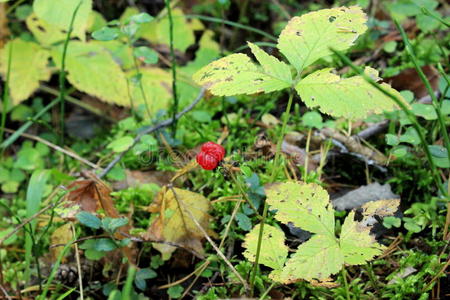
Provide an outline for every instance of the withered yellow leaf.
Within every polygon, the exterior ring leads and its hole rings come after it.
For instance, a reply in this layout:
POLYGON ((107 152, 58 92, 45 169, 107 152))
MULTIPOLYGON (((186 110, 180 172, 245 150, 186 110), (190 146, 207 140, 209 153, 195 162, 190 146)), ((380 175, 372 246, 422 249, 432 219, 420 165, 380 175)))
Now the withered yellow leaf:
POLYGON ((191 214, 203 228, 207 231, 211 216, 207 213, 210 208, 210 202, 203 195, 186 190, 176 188, 170 189, 164 186, 158 194, 154 203, 149 207, 149 211, 158 213, 157 217, 150 226, 145 237, 150 240, 155 240, 168 243, 155 243, 154 247, 162 253, 164 259, 168 259, 176 249, 172 244, 188 249, 200 255, 204 253, 201 241, 204 237, 191 217, 191 214))

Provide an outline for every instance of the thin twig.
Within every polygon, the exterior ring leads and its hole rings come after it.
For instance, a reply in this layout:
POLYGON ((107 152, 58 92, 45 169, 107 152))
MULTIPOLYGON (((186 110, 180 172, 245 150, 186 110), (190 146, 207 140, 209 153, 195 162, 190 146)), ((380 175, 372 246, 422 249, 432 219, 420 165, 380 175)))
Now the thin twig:
POLYGON ((5 288, 1 285, 0 284, 0 289, 4 295, 5 295, 6 299, 11 300, 12 300, 12 299, 7 292, 5 288))
MULTIPOLYGON (((37 141, 46 145, 53 149, 73 158, 89 166, 94 169, 96 169, 100 168, 99 166, 81 157, 77 154, 73 152, 63 148, 48 141, 37 136, 25 133, 18 133, 23 137, 37 141)), ((4 130, 7 132, 11 133, 15 133, 16 131, 11 129, 5 128, 4 130)))
POLYGON ((1 239, 0 240, 0 246, 9 238, 16 233, 23 227, 32 221, 37 217, 46 211, 52 208, 57 206, 61 202, 64 197, 61 197, 57 202, 49 204, 33 215, 26 219, 13 230, 8 234, 1 239))
MULTIPOLYGON (((121 160, 123 156, 137 144, 143 136, 151 133, 164 127, 168 126, 172 124, 174 119, 173 118, 169 118, 152 127, 146 129, 140 132, 135 138, 131 146, 126 150, 118 154, 108 165, 101 173, 97 178, 102 178, 121 160)), ((202 88, 196 99, 179 113, 175 117, 176 120, 180 119, 183 115, 193 109, 196 104, 203 98, 205 92, 205 88, 202 88)))
POLYGON ((236 275, 243 285, 247 293, 249 291, 249 287, 248 284, 234 267, 231 263, 226 257, 220 250, 214 242, 209 236, 208 234, 195 217, 192 213, 187 207, 181 199, 179 199, 173 187, 174 186, 168 185, 169 188, 172 192, 176 201, 182 206, 184 211, 186 211, 191 219, 208 241, 215 250, 216 252, 224 261, 230 268, 232 272, 236 275))

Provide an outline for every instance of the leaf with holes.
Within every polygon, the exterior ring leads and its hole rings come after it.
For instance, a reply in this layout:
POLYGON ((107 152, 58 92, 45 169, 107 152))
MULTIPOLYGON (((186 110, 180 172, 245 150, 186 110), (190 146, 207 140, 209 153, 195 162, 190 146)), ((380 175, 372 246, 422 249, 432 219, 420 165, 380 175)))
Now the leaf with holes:
MULTIPOLYGON (((318 107, 321 112, 337 117, 344 117, 350 119, 361 119, 366 117, 371 113, 381 113, 384 111, 390 111, 398 109, 397 105, 387 96, 371 85, 361 76, 355 76, 347 78, 342 78, 335 74, 331 73, 332 68, 325 68, 317 71, 307 76, 298 83, 295 87, 302 100, 310 108, 318 107)), ((395 95, 405 103, 405 105, 409 106, 400 93, 384 82, 379 85, 391 93, 395 95)), ((378 76, 378 71, 367 66, 364 72, 376 81, 381 80, 378 76)))
POLYGON ((233 54, 213 62, 203 68, 193 75, 194 81, 199 84, 208 88, 212 94, 220 96, 228 96, 242 94, 252 94, 262 92, 267 93, 283 89, 289 87, 292 83, 292 78, 289 66, 274 57, 267 54, 256 45, 249 43, 250 48, 258 61, 260 62, 261 66, 254 64, 248 56, 244 54, 233 54))
POLYGON ((37 17, 35 13, 30 14, 26 20, 26 24, 28 28, 33 34, 36 39, 41 45, 46 46, 50 46, 60 42, 64 41, 67 36, 67 33, 55 26, 50 24, 43 20, 37 17))
POLYGON ((366 22, 367 17, 360 7, 356 6, 350 7, 342 7, 330 9, 324 9, 297 17, 292 18, 280 34, 277 47, 280 51, 299 72, 316 61, 321 58, 332 54, 330 47, 340 51, 346 50, 351 47, 359 36, 367 30, 366 22))
MULTIPOLYGON (((329 281, 330 276, 340 271, 344 264, 354 265, 363 264, 381 254, 384 246, 380 245, 370 233, 376 216, 382 217, 394 214, 399 204, 399 199, 375 201, 367 203, 362 207, 362 221, 355 221, 355 211, 350 212, 345 220, 339 238, 335 234, 335 227, 334 210, 330 202, 328 193, 318 185, 299 182, 286 182, 279 184, 273 185, 266 190, 267 202, 276 212, 275 219, 285 224, 291 223, 314 234, 309 240, 300 245, 294 254, 286 260, 287 252, 284 243, 284 234, 270 226, 264 231, 264 235, 261 254, 261 263, 273 269, 269 277, 278 282, 285 283, 291 283, 302 279, 310 281, 329 281), (270 254, 270 260, 266 259, 266 254, 270 254)), ((253 262, 256 251, 257 240, 255 236, 259 231, 259 224, 245 238, 246 257, 253 262)))
POLYGON ((55 26, 64 31, 68 32, 74 13, 80 3, 80 5, 76 13, 73 25, 73 33, 83 41, 85 38, 85 33, 88 23, 89 16, 92 10, 92 0, 60 0, 56 1, 52 0, 35 0, 33 4, 33 9, 38 17, 46 22, 55 26))

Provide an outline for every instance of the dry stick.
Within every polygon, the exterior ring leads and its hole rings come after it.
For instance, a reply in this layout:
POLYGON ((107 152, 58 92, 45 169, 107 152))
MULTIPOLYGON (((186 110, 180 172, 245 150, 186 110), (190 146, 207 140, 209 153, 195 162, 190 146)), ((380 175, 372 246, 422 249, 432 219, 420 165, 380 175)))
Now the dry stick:
MULTIPOLYGON (((155 243, 164 244, 178 248, 181 248, 189 252, 195 256, 200 259, 204 259, 204 257, 200 254, 195 251, 188 248, 182 245, 175 243, 167 241, 159 240, 155 240, 147 239, 145 240, 120 231, 118 231, 118 233, 130 239, 131 241, 136 242, 144 243, 148 242, 155 243)), ((61 244, 57 245, 60 246, 60 245, 61 244)), ((80 241, 79 239, 78 242, 80 241)))
MULTIPOLYGON (((61 197, 57 202, 53 203, 50 204, 43 208, 39 211, 25 220, 20 224, 12 231, 1 239, 0 240, 0 248, 4 242, 9 238, 16 233, 23 227, 29 223, 34 219, 49 209, 50 209, 57 206, 61 202, 64 197, 61 197)), ((48 197, 50 197, 54 194, 52 193, 53 194, 48 197)), ((56 191, 55 189, 54 193, 56 191)))
MULTIPOLYGON (((20 135, 26 138, 34 140, 44 144, 57 151, 61 152, 66 155, 71 157, 89 166, 94 169, 98 169, 100 167, 99 166, 81 157, 77 154, 73 152, 63 148, 48 141, 37 136, 25 133, 21 133, 20 135)), ((15 133, 16 131, 11 129, 5 128, 4 131, 11 133, 15 133)))
POLYGON ((0 284, 0 289, 5 296, 7 298, 5 299, 12 300, 12 299, 8 294, 5 288, 1 285, 0 284))
POLYGON ((126 150, 118 154, 108 165, 101 173, 98 177, 100 179, 106 175, 122 158, 125 154, 137 144, 143 136, 151 133, 164 127, 171 125, 175 119, 176 120, 180 119, 183 115, 193 109, 196 104, 203 98, 205 92, 205 88, 202 88, 196 99, 189 105, 176 115, 175 118, 169 118, 150 128, 145 129, 136 136, 131 146, 126 150))
POLYGON ((230 268, 232 271, 242 283, 247 293, 249 291, 249 287, 247 283, 237 271, 231 263, 226 257, 220 250, 214 242, 209 236, 203 227, 202 227, 194 216, 181 199, 179 199, 172 185, 168 185, 169 189, 171 189, 176 201, 179 203, 188 214, 191 219, 208 241, 218 254, 230 268))

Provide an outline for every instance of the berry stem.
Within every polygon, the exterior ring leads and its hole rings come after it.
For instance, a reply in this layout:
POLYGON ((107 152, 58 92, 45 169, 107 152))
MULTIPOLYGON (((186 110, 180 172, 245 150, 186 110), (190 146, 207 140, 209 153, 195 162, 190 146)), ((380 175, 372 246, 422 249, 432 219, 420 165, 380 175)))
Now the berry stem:
MULTIPOLYGON (((276 178, 278 171, 278 164, 279 158, 281 154, 281 148, 290 114, 291 106, 292 106, 294 93, 291 89, 286 110, 283 116, 283 121, 282 126, 281 133, 278 140, 277 145, 274 162, 271 178, 269 182, 273 183, 276 178)), ((264 201, 264 205, 260 229, 259 231, 257 247, 256 251, 255 260, 253 267, 252 272, 250 283, 250 297, 253 297, 254 289, 254 284, 258 270, 258 265, 260 254, 263 234, 265 221, 267 216, 268 208, 267 201, 264 201)))

